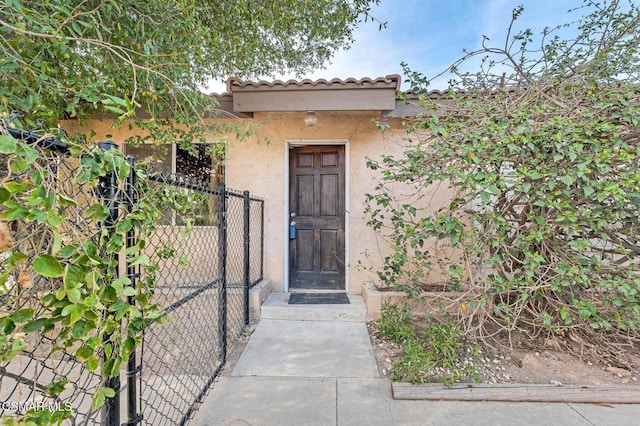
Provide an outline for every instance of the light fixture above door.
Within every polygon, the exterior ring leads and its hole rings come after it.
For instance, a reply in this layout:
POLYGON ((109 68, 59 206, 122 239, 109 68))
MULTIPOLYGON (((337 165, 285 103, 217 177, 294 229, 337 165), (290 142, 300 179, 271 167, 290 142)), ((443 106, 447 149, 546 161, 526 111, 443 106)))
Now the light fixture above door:
POLYGON ((315 126, 317 123, 317 116, 315 112, 316 111, 307 111, 307 112, 304 119, 304 123, 308 126, 315 126))

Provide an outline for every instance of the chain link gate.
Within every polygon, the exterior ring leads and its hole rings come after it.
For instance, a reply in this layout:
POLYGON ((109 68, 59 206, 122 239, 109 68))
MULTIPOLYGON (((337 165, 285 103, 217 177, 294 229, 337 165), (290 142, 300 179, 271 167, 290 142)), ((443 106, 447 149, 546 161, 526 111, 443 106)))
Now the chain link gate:
MULTIPOLYGON (((182 217, 179 211, 166 209, 153 235, 147 238, 146 252, 159 260, 153 268, 126 267, 124 256, 120 259, 121 272, 134 282, 147 274, 154 274, 156 278, 154 298, 163 306, 167 321, 150 325, 145 331, 143 341, 129 359, 126 370, 118 377, 105 382, 117 392, 98 413, 84 408, 102 382, 99 371, 90 373, 69 353, 64 352, 55 356, 37 351, 26 354, 11 362, 0 365, 3 401, 18 395, 43 396, 45 391, 37 379, 65 374, 72 379, 73 389, 62 395, 60 401, 72 403, 74 407, 73 424, 104 424, 111 426, 143 424, 162 425, 186 424, 225 364, 227 353, 237 341, 249 323, 248 295, 250 287, 262 280, 263 268, 264 202, 249 195, 227 190, 223 184, 215 189, 196 181, 165 175, 154 175, 151 179, 154 185, 164 185, 184 194, 186 199, 196 199, 203 204, 197 219, 182 217)), ((118 210, 125 211, 139 198, 134 189, 135 173, 133 167, 125 188, 109 187, 116 181, 109 176, 101 177, 99 195, 113 211, 110 218, 117 222, 118 210)), ((65 163, 66 147, 57 140, 47 140, 44 146, 39 138, 44 158, 48 161, 55 157, 56 176, 65 163)), ((127 248, 137 244, 136 235, 131 231, 127 236, 127 248)), ((27 138, 29 134, 16 132, 13 137, 27 138)), ((104 149, 118 146, 102 143, 104 149)), ((128 303, 135 304, 133 297, 127 298, 128 303)), ((74 172, 69 166, 68 177, 74 172)), ((133 156, 127 159, 133 165, 133 156)))
MULTIPOLYGON (((153 324, 146 330, 142 347, 137 354, 142 364, 142 369, 132 369, 126 374, 130 377, 140 374, 137 394, 130 385, 128 403, 139 405, 145 423, 156 425, 186 424, 226 362, 227 351, 235 344, 249 323, 248 310, 248 288, 262 279, 262 241, 263 201, 228 190, 222 184, 215 190, 190 181, 159 176, 155 178, 159 184, 169 185, 188 193, 197 193, 208 197, 209 215, 189 233, 184 233, 185 221, 174 211, 165 211, 164 225, 157 228, 156 234, 149 238, 148 248, 149 252, 172 250, 173 257, 162 262, 156 272, 157 280, 156 296, 165 306, 170 321, 165 324, 153 324), (260 255, 254 254, 259 247, 260 255), (180 264, 188 259, 188 264, 180 264), (254 252, 253 259, 248 258, 254 252)), ((131 425, 137 418, 129 419, 131 425)))

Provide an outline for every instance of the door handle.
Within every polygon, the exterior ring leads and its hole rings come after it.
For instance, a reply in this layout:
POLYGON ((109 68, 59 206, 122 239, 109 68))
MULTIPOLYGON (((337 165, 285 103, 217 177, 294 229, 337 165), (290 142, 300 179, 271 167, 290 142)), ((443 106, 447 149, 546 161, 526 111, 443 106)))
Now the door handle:
POLYGON ((296 223, 295 221, 291 221, 289 227, 289 238, 292 239, 296 239, 296 223))

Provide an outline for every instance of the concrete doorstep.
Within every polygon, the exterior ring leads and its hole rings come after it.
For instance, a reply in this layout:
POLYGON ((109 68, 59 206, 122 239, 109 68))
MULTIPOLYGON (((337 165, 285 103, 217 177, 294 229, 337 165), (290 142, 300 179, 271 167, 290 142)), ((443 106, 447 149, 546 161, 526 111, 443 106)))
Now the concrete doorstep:
POLYGON ((293 320, 296 321, 327 321, 350 322, 364 322, 367 314, 366 306, 360 295, 349 295, 350 304, 346 304, 324 305, 325 304, 292 305, 288 305, 289 293, 272 293, 266 300, 261 308, 261 319, 293 320))

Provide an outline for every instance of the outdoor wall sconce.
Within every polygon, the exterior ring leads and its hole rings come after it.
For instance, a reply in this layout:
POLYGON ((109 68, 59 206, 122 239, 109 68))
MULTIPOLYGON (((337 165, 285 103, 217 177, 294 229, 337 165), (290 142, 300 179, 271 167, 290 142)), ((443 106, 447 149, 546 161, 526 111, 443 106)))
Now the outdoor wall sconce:
POLYGON ((317 116, 315 112, 316 111, 307 111, 307 112, 304 119, 304 123, 308 126, 315 126, 317 123, 317 116))

